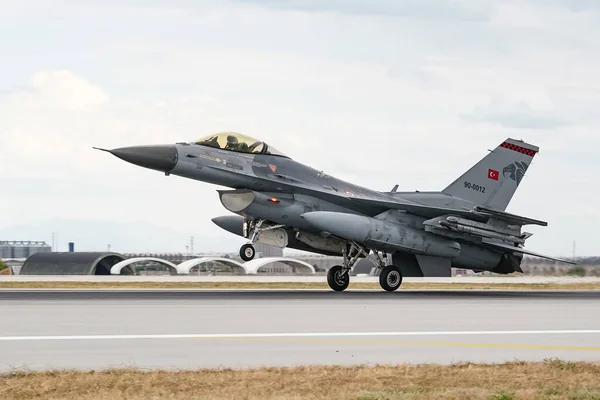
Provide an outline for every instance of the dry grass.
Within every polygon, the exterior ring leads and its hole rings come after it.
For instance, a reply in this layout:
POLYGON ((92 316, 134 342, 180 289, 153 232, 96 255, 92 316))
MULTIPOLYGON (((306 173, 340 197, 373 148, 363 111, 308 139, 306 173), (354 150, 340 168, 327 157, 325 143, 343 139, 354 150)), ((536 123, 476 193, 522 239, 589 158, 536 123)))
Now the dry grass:
MULTIPOLYGON (((16 282, 4 281, 0 283, 0 288, 24 288, 39 289, 58 288, 71 289, 77 288, 100 289, 108 288, 137 289, 329 289, 326 282, 212 282, 67 282, 16 282)), ((516 290, 600 290, 600 282, 580 283, 550 283, 544 284, 528 283, 421 283, 406 282, 402 284, 401 289, 435 289, 439 290, 450 289, 467 289, 516 290)), ((358 283, 350 283, 349 289, 381 289, 378 283, 358 283)))
POLYGON ((15 373, 0 376, 0 399, 93 400, 126 399, 130 400, 255 399, 423 399, 459 399, 464 400, 487 399, 570 399, 591 400, 600 398, 600 364, 563 362, 559 360, 548 360, 543 363, 531 363, 519 362, 495 365, 463 364, 448 366, 429 365, 411 366, 341 367, 337 366, 325 367, 316 366, 289 368, 273 368, 246 370, 203 370, 188 372, 117 370, 94 372, 69 372, 15 373))

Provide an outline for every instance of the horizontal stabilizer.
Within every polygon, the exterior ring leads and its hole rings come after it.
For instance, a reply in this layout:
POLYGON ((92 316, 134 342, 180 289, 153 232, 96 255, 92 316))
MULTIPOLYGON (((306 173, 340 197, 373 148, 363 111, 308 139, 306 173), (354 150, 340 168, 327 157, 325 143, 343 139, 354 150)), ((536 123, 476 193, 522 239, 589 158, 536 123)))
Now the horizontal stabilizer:
POLYGON ((548 259, 565 263, 570 264, 576 265, 576 263, 574 262, 545 255, 531 251, 527 250, 523 248, 512 246, 508 244, 495 241, 483 238, 482 242, 495 247, 512 251, 537 257, 542 258, 548 259))
POLYGON ((546 226, 549 224, 547 222, 520 216, 502 211, 494 210, 486 207, 480 206, 475 206, 475 212, 479 214, 494 217, 498 219, 506 221, 507 223, 519 225, 535 225, 546 226))

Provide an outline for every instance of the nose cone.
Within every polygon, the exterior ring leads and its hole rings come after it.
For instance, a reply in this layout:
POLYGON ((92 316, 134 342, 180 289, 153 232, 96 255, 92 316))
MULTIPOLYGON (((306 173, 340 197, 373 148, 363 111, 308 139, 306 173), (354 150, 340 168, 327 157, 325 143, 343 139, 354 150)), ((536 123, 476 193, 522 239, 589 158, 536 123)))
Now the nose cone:
POLYGON ((138 166, 163 172, 169 172, 176 166, 178 159, 178 155, 177 148, 173 145, 153 145, 149 146, 136 146, 120 148, 108 151, 113 155, 123 160, 138 166))

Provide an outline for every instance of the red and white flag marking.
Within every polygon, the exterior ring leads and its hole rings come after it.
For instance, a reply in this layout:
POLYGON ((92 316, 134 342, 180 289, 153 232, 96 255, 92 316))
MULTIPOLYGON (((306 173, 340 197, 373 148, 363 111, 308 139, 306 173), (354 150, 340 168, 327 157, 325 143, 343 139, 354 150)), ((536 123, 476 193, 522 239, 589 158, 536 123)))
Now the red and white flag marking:
POLYGON ((499 172, 496 170, 492 169, 488 169, 488 178, 494 180, 498 181, 499 177, 499 172))

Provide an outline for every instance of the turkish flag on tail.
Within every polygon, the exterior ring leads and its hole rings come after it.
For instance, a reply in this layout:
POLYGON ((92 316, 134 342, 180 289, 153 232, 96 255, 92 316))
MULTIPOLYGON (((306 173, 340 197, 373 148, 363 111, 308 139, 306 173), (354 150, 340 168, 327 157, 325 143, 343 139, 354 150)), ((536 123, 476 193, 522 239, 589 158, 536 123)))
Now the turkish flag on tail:
POLYGON ((494 180, 498 181, 499 177, 499 171, 492 169, 488 169, 488 178, 494 180))

